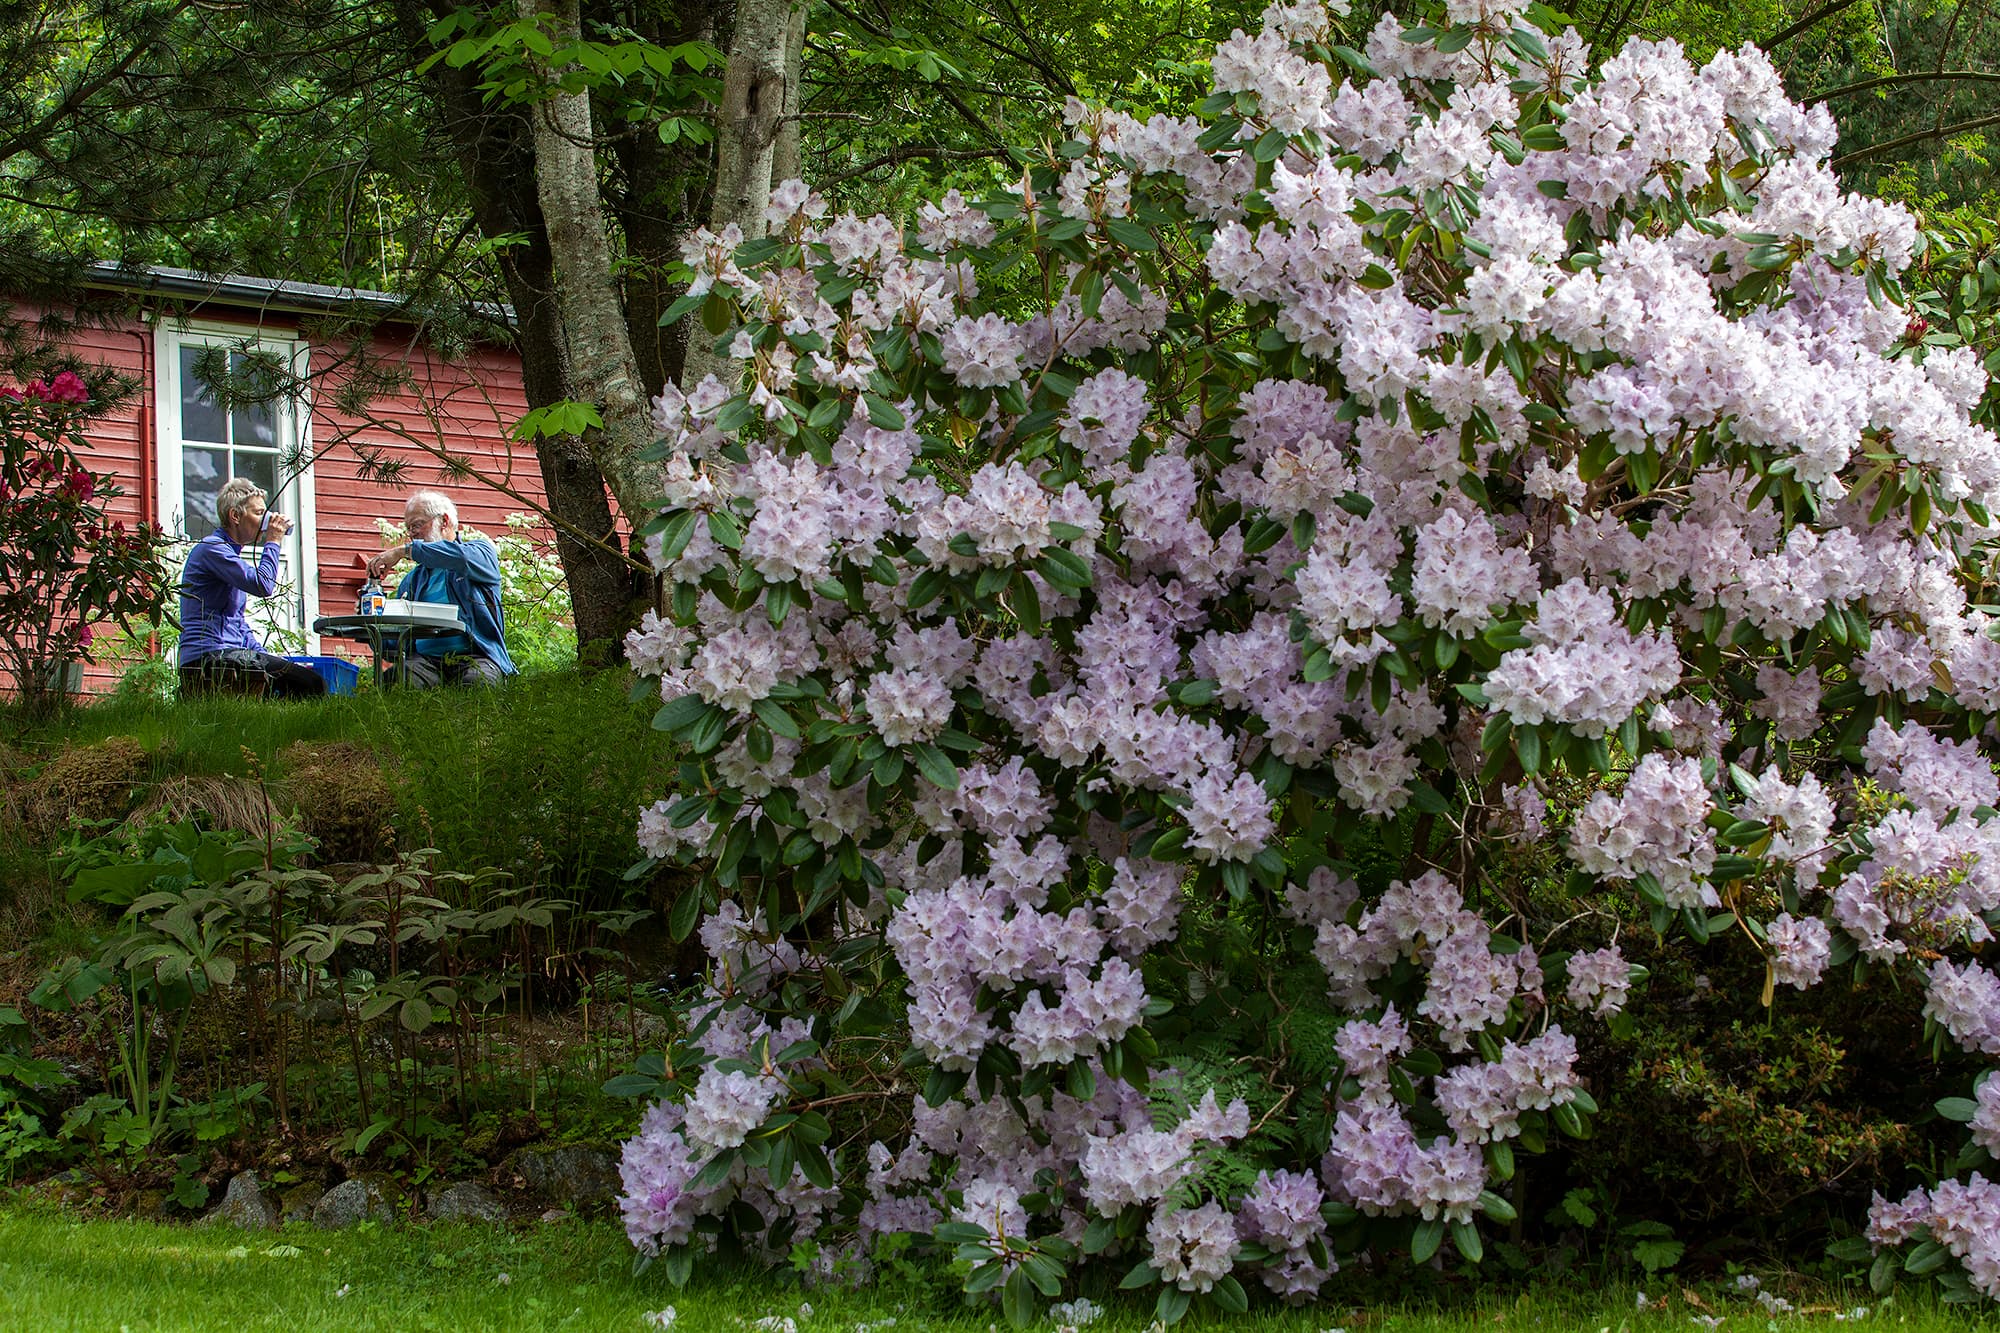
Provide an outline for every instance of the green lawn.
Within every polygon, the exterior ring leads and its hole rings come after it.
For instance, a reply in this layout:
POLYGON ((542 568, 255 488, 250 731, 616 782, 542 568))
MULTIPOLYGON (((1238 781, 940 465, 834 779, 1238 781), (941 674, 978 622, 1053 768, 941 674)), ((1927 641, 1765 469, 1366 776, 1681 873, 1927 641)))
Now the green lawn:
MULTIPOLYGON (((674 1292, 657 1272, 632 1278, 629 1247, 610 1224, 570 1222, 521 1232, 445 1225, 331 1234, 296 1227, 271 1235, 118 1220, 82 1220, 40 1208, 0 1211, 0 1329, 26 1332, 200 1330, 324 1333, 331 1330, 647 1330, 646 1313, 674 1307, 676 1333, 749 1330, 765 1316, 790 1317, 799 1333, 850 1333, 864 1323, 875 1333, 980 1333, 1003 1324, 996 1310, 963 1308, 950 1293, 895 1286, 856 1292, 803 1291, 782 1276, 746 1271, 700 1272, 688 1289, 674 1292)), ((1657 1333, 1696 1329, 1678 1284, 1659 1283, 1666 1306, 1635 1311, 1635 1290, 1483 1295, 1443 1310, 1427 1303, 1359 1310, 1344 1302, 1285 1312, 1262 1304, 1227 1326, 1262 1333, 1315 1333, 1334 1328, 1365 1333, 1464 1333, 1501 1328, 1657 1333)), ((1993 1326, 1977 1312, 1942 1310, 1907 1295, 1885 1307, 1854 1293, 1833 1293, 1774 1323, 1778 1329, 1895 1328, 1901 1333, 1944 1333, 1993 1326), (1866 1303, 1871 1314, 1861 1323, 1836 1323, 1832 1313, 1866 1303)), ((1769 1316, 1742 1299, 1710 1293, 1706 1301, 1727 1329, 1764 1333, 1769 1316)), ((1151 1302, 1114 1305, 1092 1332, 1144 1328, 1151 1302)), ((1219 1326, 1196 1313, 1190 1326, 1219 1326)))

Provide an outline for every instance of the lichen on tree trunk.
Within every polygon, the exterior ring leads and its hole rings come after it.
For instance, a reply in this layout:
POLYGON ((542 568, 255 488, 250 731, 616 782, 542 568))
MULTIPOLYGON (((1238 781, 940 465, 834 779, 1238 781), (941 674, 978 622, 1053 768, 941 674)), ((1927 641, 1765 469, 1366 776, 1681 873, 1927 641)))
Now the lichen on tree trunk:
MULTIPOLYGON (((741 0, 737 7, 717 121, 716 183, 709 226, 718 231, 733 223, 747 240, 762 237, 767 229, 765 215, 774 182, 799 171, 800 154, 798 128, 799 90, 807 6, 800 0, 741 0)), ((726 376, 727 362, 713 352, 713 337, 701 326, 698 314, 689 316, 682 383, 693 384, 709 373, 726 376)))

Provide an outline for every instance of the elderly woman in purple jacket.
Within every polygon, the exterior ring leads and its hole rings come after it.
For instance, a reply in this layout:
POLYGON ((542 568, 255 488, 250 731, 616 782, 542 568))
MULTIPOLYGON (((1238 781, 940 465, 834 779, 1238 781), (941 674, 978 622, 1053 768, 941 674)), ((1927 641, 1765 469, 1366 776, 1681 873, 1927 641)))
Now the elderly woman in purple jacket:
POLYGON ((182 693, 198 693, 224 683, 260 682, 265 693, 280 697, 307 697, 326 693, 325 681, 308 667, 265 652, 244 613, 249 596, 268 597, 277 591, 281 542, 292 524, 284 514, 268 513, 265 492, 241 476, 225 483, 217 497, 218 529, 194 544, 182 572, 178 663, 182 693), (262 548, 253 565, 246 554, 254 545, 262 548))

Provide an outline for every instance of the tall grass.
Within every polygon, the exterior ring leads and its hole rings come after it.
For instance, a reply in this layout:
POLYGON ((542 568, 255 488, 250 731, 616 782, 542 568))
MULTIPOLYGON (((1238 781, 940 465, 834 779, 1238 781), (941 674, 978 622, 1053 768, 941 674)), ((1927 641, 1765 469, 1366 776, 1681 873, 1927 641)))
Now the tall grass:
POLYGON ((352 696, 288 702, 211 697, 172 703, 134 695, 106 697, 31 724, 16 714, 0 719, 0 735, 31 761, 116 736, 133 737, 147 750, 155 782, 179 775, 247 777, 255 765, 280 784, 286 776, 286 748, 296 742, 351 742, 375 753, 388 780, 394 808, 383 812, 401 847, 436 846, 451 869, 495 868, 597 906, 611 906, 629 892, 622 874, 639 855, 633 833, 638 809, 657 794, 674 759, 669 739, 649 726, 654 705, 629 701, 623 672, 586 675, 572 671, 522 676, 493 689, 365 690, 352 696))
POLYGON ((268 762, 285 746, 297 740, 319 741, 360 738, 400 703, 390 692, 367 692, 359 695, 300 701, 252 700, 213 696, 171 702, 138 695, 116 695, 73 706, 39 723, 29 724, 15 714, 8 719, 17 744, 32 753, 89 745, 120 735, 135 738, 154 755, 154 777, 163 778, 178 774, 247 776, 246 749, 268 762))
POLYGON ((654 706, 630 703, 620 674, 524 676, 504 689, 393 694, 367 718, 367 737, 399 760, 400 817, 405 846, 412 836, 439 848, 449 866, 500 868, 530 882, 577 890, 594 905, 608 905, 623 892, 623 873, 639 855, 634 833, 638 809, 657 792, 674 757, 669 741, 650 726, 654 706))

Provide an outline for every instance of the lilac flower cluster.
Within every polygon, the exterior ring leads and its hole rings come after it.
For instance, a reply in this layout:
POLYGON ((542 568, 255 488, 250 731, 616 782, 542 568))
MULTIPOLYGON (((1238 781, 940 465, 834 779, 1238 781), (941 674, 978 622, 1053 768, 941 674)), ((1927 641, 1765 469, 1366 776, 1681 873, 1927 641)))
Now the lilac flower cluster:
POLYGON ((1459 889, 1434 870, 1413 881, 1393 883, 1378 902, 1354 924, 1324 918, 1317 927, 1313 953, 1327 971, 1333 999, 1351 1010, 1369 1007, 1375 1002, 1368 983, 1385 975, 1400 957, 1423 963, 1429 980, 1416 1012, 1436 1024, 1439 1037, 1450 1050, 1464 1051, 1476 1033, 1501 1019, 1517 999, 1538 1000, 1543 977, 1534 949, 1522 946, 1508 953, 1495 948, 1492 932, 1483 918, 1465 908, 1459 889))
POLYGON ((1651 874, 1670 907, 1717 906, 1720 900, 1706 878, 1716 855, 1714 833, 1705 823, 1713 802, 1698 761, 1650 754, 1639 761, 1618 798, 1602 791, 1593 796, 1576 818, 1571 831, 1571 853, 1577 864, 1589 872, 1624 881, 1651 874))
POLYGON ((1632 983, 1632 967, 1616 946, 1612 945, 1593 951, 1573 954, 1567 962, 1568 983, 1565 994, 1572 1005, 1605 1017, 1622 1011, 1629 997, 1632 983))
POLYGON ((1536 620, 1524 630, 1532 645, 1508 653, 1486 678, 1485 693, 1495 708, 1506 712, 1517 725, 1537 725, 1549 720, 1567 725, 1583 736, 1596 738, 1615 728, 1645 703, 1672 690, 1680 679, 1680 663, 1672 641, 1661 632, 1631 634, 1618 623, 1610 594, 1573 578, 1539 595, 1536 620))
POLYGON ((2000 978, 1976 961, 1969 960, 1960 968, 1947 959, 1939 959, 1930 966, 1925 994, 1924 1018, 1937 1022, 1960 1048, 1988 1055, 2000 1055, 2000 978))
POLYGON ((2000 906, 2000 821, 1980 814, 2000 799, 2000 778, 1974 741, 1956 742, 1934 736, 1911 722, 1895 729, 1878 719, 1862 749, 1870 775, 1899 799, 1872 824, 1852 832, 1864 859, 1832 891, 1831 915, 1870 959, 1884 961, 1904 956, 1913 944, 1926 950, 1958 942, 1980 943, 1991 936, 1984 916, 2000 906))
POLYGON ((1895 1203, 1876 1194, 1870 1212, 1867 1240, 1877 1249, 1904 1244, 1925 1232, 1960 1260, 1975 1287, 1991 1298, 2000 1300, 2000 1185, 1975 1172, 1967 1181, 1947 1180, 1930 1190, 1919 1188, 1895 1203))
MULTIPOLYGON (((789 1179, 774 1179, 768 1170, 735 1162, 724 1179, 696 1188, 703 1167, 719 1153, 738 1146, 767 1119, 786 1092, 783 1077, 724 1064, 747 1061, 760 1051, 772 1057, 811 1033, 808 1021, 788 1018, 773 1027, 747 1005, 710 984, 695 1019, 706 1028, 708 1050, 717 1062, 704 1067, 686 1101, 662 1100, 648 1110, 622 1152, 620 1209, 628 1237, 646 1255, 689 1243, 699 1218, 717 1216, 740 1198, 774 1221, 780 1211, 795 1218, 802 1234, 812 1234, 838 1193, 811 1185, 795 1167, 789 1179)), ((722 986, 750 994, 766 993, 808 961, 787 941, 768 939, 760 918, 746 918, 732 903, 703 925, 702 938, 722 986)))
POLYGON ((1788 913, 1780 913, 1766 928, 1775 983, 1803 990, 1817 984, 1831 960, 1831 930, 1824 920, 1813 916, 1796 920, 1788 913))
POLYGON ((1331 1257, 1323 1214, 1324 1192, 1318 1181, 1307 1173, 1281 1170, 1260 1172, 1253 1190, 1244 1199, 1236 1221, 1242 1238, 1262 1245, 1281 1257, 1264 1268, 1262 1276, 1266 1286, 1289 1303, 1300 1303, 1311 1298, 1338 1267, 1331 1257))
POLYGON ((1972 1142, 1992 1154, 2000 1157, 2000 1081, 1989 1074, 1981 1078, 1975 1092, 1975 1111, 1969 1125, 1972 1142))
POLYGON ((1557 1027, 1552 1027, 1527 1043, 1506 1042, 1497 1061, 1464 1065, 1438 1078, 1435 1093, 1436 1103, 1459 1139, 1481 1143, 1514 1137, 1519 1133, 1518 1115, 1524 1110, 1544 1110, 1573 1101, 1579 1086, 1573 1067, 1578 1052, 1574 1040, 1557 1027))

